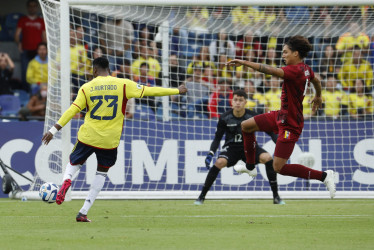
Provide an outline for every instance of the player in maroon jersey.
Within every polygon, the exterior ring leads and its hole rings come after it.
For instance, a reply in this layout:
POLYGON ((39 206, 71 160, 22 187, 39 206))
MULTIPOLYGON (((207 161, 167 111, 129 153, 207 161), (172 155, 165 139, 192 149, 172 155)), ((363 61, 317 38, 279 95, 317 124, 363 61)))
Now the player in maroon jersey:
POLYGON ((248 173, 255 170, 255 150, 256 142, 255 131, 274 132, 279 134, 274 153, 273 167, 275 171, 283 175, 298 177, 305 179, 314 179, 323 181, 330 193, 332 199, 335 195, 334 173, 331 169, 324 172, 312 169, 299 164, 286 164, 302 131, 304 124, 302 103, 308 86, 311 81, 316 91, 316 95, 311 101, 313 110, 320 108, 322 104, 320 80, 314 76, 312 69, 302 61, 307 55, 312 48, 307 39, 301 36, 293 36, 283 45, 282 58, 287 66, 279 68, 272 67, 268 65, 235 59, 227 63, 227 65, 244 65, 263 73, 272 75, 283 78, 283 82, 281 100, 281 109, 256 116, 242 122, 242 130, 247 164, 239 171, 248 173))

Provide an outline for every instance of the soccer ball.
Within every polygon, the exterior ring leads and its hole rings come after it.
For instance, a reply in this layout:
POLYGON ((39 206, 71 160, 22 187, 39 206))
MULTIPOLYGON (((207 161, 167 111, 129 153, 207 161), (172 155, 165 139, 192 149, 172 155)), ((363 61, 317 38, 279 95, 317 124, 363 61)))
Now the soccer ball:
POLYGON ((54 203, 56 200, 57 193, 59 189, 59 188, 56 184, 49 182, 48 183, 44 183, 40 188, 39 193, 39 195, 44 202, 49 203, 54 203))

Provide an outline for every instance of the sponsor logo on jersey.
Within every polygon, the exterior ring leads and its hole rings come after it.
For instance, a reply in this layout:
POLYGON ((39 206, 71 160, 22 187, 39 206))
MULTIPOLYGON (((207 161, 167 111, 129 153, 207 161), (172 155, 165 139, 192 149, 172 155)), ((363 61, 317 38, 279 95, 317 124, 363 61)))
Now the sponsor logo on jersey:
POLYGON ((237 126, 239 124, 227 124, 228 127, 237 126))
POLYGON ((142 89, 142 86, 139 84, 136 85, 138 89, 142 89))
POLYGON ((309 70, 306 70, 305 72, 305 76, 309 76, 310 74, 309 70))
POLYGON ((286 130, 284 134, 284 138, 286 139, 290 139, 289 138, 291 134, 290 132, 286 130))

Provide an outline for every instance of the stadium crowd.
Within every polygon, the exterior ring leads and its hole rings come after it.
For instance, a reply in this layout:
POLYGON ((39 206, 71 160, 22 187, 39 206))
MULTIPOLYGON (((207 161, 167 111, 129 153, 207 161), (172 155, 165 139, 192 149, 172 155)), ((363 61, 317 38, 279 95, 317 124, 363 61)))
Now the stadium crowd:
MULTIPOLYGON (((280 108, 281 84, 280 79, 259 73, 245 67, 227 67, 226 62, 235 58, 258 62, 278 67, 282 66, 281 56, 282 46, 287 37, 283 37, 280 30, 278 36, 261 34, 256 27, 260 24, 268 30, 274 22, 287 23, 294 25, 307 25, 310 20, 318 19, 327 29, 344 18, 349 25, 349 30, 338 36, 313 36, 308 37, 315 50, 305 59, 322 81, 324 108, 316 114, 308 103, 314 91, 309 87, 304 100, 304 110, 305 120, 320 117, 331 119, 343 118, 352 119, 373 119, 373 98, 374 34, 366 34, 367 20, 374 20, 374 6, 356 7, 252 7, 241 6, 239 7, 190 7, 185 14, 188 21, 184 26, 179 24, 171 25, 169 33, 169 75, 162 76, 162 41, 161 28, 155 25, 127 21, 120 17, 107 18, 90 13, 83 13, 71 19, 70 36, 70 45, 72 98, 74 98, 80 86, 92 79, 92 60, 105 55, 110 61, 111 75, 130 79, 140 84, 150 86, 160 86, 167 77, 171 87, 177 87, 181 84, 185 84, 189 90, 186 96, 171 97, 170 102, 173 118, 216 118, 230 108, 233 91, 242 87, 249 95, 247 107, 261 113, 280 108), (209 30, 209 24, 219 19, 229 21, 234 29, 227 30, 221 27, 216 33, 209 30), (343 17, 335 13, 346 13, 343 17)), ((36 0, 28 0, 27 5, 27 15, 19 15, 11 30, 11 24, 5 22, 6 18, 2 18, 0 38, 0 99, 5 96, 14 96, 19 99, 18 110, 11 112, 22 120, 27 120, 29 116, 44 116, 46 104, 46 90, 48 86, 48 62, 45 25, 36 0), (11 76, 16 69, 12 59, 5 51, 1 51, 1 43, 11 41, 17 45, 20 61, 20 78, 11 76)), ((162 112, 162 101, 156 97, 129 102, 126 116, 129 120, 134 117, 135 107, 145 107, 155 114, 162 112)))

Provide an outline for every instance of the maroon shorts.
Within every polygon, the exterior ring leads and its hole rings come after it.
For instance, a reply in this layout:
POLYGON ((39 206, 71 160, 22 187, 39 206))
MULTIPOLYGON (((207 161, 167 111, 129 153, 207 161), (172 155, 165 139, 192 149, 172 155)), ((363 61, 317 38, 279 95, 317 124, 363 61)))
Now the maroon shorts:
POLYGON ((297 142, 300 135, 299 133, 295 132, 295 130, 286 126, 282 124, 282 121, 278 119, 279 111, 271 111, 271 112, 255 116, 254 119, 261 132, 262 131, 267 132, 273 132, 279 135, 278 136, 274 153, 274 156, 279 157, 285 159, 289 159, 293 151, 296 142, 297 142))

